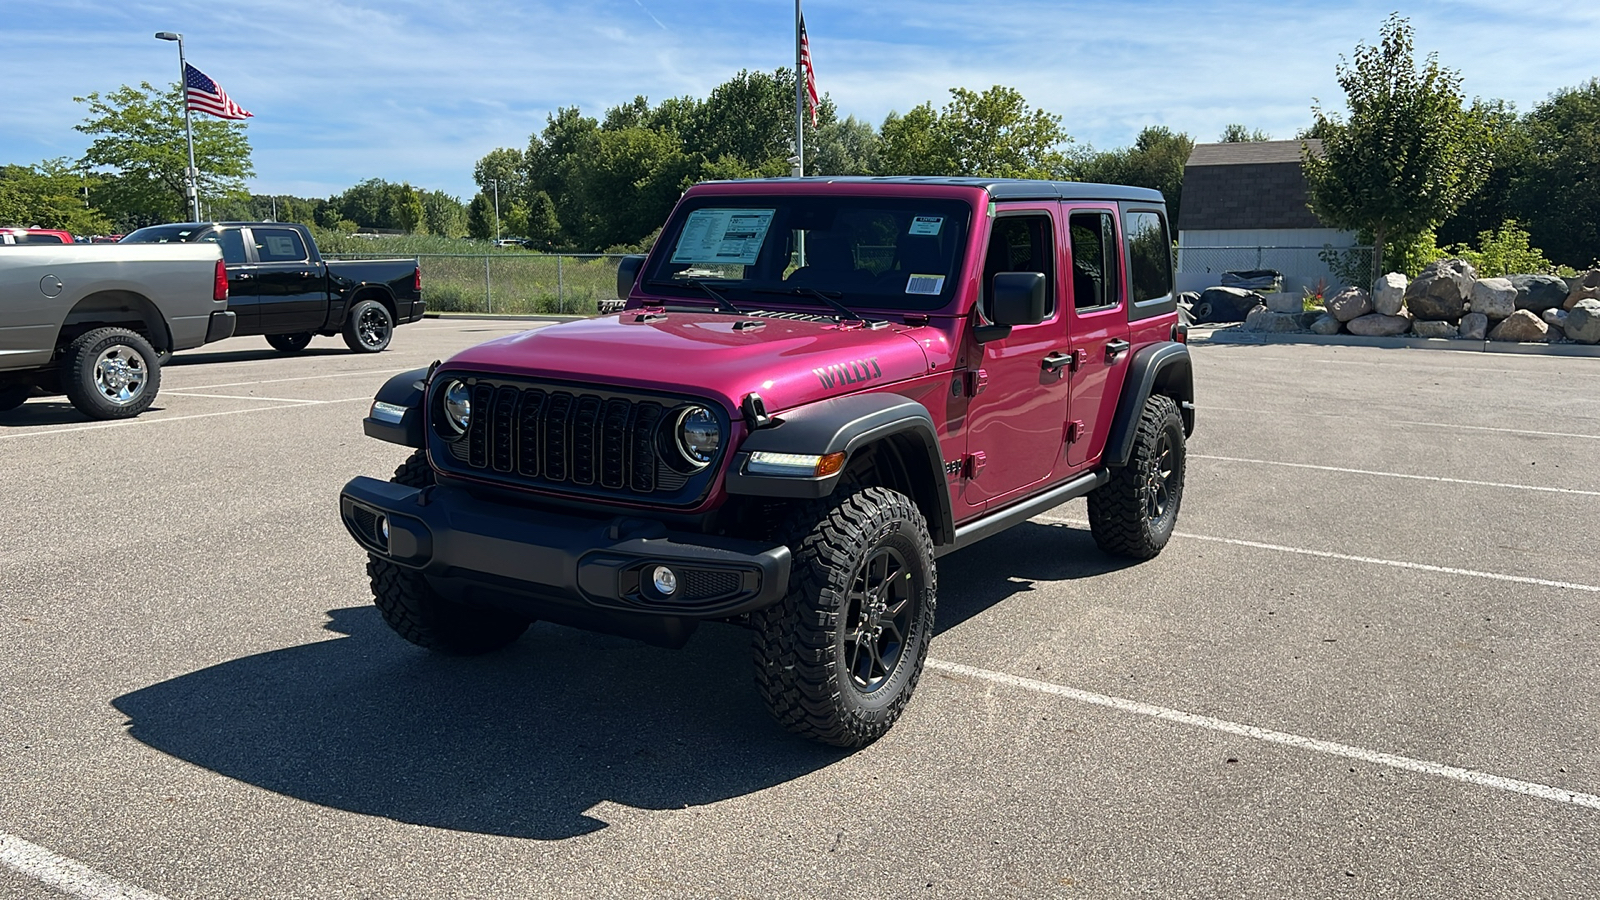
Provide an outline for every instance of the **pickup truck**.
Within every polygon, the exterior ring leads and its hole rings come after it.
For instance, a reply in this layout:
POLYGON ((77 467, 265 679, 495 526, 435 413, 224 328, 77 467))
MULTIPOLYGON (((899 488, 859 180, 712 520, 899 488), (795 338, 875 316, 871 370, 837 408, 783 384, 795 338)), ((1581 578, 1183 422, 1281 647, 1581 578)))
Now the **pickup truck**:
POLYGON ((414 258, 349 261, 324 261, 309 230, 298 224, 254 222, 167 224, 142 228, 127 235, 120 243, 214 243, 221 246, 233 311, 239 316, 235 336, 264 335, 273 348, 288 355, 304 350, 314 335, 342 335, 350 350, 360 353, 378 352, 388 347, 395 325, 419 321, 424 313, 419 262, 414 258))
POLYGON ((234 332, 235 314, 228 310, 228 288, 224 266, 216 246, 125 247, 116 245, 37 244, 0 249, 0 412, 15 409, 36 393, 65 393, 78 410, 95 419, 117 419, 135 416, 150 406, 159 388, 161 361, 172 352, 227 338, 234 332))

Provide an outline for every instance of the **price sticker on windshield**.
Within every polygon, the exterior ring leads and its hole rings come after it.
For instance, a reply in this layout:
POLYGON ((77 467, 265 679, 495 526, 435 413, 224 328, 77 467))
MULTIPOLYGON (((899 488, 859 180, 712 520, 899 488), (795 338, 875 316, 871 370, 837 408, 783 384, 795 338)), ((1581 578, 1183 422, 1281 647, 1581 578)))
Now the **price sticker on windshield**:
POLYGON ((908 234, 926 236, 935 236, 939 234, 942 227, 943 217, 933 216, 917 216, 912 219, 908 234))
POLYGON ((935 295, 940 294, 945 280, 945 275, 911 274, 904 292, 908 294, 935 295))

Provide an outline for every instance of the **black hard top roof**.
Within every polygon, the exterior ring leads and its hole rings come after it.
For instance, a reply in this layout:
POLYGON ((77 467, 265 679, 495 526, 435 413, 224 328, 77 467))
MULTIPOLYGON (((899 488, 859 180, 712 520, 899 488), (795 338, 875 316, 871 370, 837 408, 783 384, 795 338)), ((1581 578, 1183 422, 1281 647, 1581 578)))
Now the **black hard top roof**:
POLYGON ((728 183, 753 184, 895 184, 919 186, 944 186, 978 188, 984 190, 993 198, 999 200, 1032 200, 1049 199, 1072 200, 1121 200, 1139 202, 1163 202, 1163 195, 1157 190, 1138 187, 1080 182, 945 176, 809 176, 800 178, 743 179, 728 183))

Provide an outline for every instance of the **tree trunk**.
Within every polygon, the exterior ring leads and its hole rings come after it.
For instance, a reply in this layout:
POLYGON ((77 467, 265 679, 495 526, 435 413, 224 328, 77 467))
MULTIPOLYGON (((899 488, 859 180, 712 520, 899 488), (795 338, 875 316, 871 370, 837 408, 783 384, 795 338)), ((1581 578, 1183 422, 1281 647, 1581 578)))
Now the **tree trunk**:
POLYGON ((1386 232, 1386 228, 1381 225, 1374 229, 1372 271, 1371 275, 1372 281, 1366 286, 1369 291, 1384 273, 1383 266, 1386 232))

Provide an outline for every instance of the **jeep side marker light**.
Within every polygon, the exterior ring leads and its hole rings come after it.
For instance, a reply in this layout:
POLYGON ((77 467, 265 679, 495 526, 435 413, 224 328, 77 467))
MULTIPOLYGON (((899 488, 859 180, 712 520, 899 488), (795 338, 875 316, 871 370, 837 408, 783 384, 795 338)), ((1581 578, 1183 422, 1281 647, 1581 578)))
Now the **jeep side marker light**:
POLYGON ((372 418, 392 424, 399 424, 407 410, 406 407, 382 401, 375 401, 372 405, 370 413, 372 418))
POLYGON ((668 567, 657 565, 652 572, 652 582, 655 590, 663 596, 670 597, 676 592, 678 585, 678 579, 674 571, 668 567))
POLYGON ((846 455, 843 451, 820 456, 812 455, 756 451, 751 454, 745 469, 748 474, 805 477, 823 477, 834 474, 842 469, 846 455))

